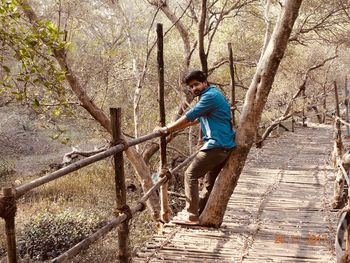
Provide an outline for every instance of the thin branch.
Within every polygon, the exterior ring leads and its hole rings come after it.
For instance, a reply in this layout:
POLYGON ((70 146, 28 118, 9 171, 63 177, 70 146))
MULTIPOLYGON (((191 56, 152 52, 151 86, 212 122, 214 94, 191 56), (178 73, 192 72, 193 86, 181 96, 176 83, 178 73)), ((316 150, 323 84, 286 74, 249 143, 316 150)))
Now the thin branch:
POLYGON ((290 112, 294 102, 301 94, 304 94, 306 87, 306 83, 310 72, 321 67, 325 65, 325 63, 334 59, 338 57, 338 54, 333 56, 325 59, 321 62, 308 68, 305 73, 302 79, 303 80, 301 84, 299 86, 297 92, 293 95, 292 99, 288 104, 283 114, 272 122, 265 131, 258 142, 256 144, 258 148, 262 147, 262 142, 266 139, 273 129, 283 121, 289 118, 293 115, 293 111, 291 114, 290 112))

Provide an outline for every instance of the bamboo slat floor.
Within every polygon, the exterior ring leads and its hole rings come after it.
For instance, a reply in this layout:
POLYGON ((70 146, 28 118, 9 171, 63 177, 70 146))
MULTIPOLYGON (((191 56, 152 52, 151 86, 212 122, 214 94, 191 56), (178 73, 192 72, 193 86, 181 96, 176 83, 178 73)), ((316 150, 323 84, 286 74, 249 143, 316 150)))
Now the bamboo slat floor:
POLYGON ((314 126, 316 127, 300 128, 294 133, 285 133, 277 139, 267 141, 262 150, 255 149, 251 152, 237 186, 230 200, 222 226, 218 229, 195 227, 183 227, 167 224, 161 234, 157 235, 137 253, 137 257, 133 257, 133 262, 242 262, 313 262, 324 263, 335 262, 334 241, 337 219, 337 212, 331 210, 331 206, 333 187, 333 170, 330 164, 329 156, 332 145, 331 126, 314 126))

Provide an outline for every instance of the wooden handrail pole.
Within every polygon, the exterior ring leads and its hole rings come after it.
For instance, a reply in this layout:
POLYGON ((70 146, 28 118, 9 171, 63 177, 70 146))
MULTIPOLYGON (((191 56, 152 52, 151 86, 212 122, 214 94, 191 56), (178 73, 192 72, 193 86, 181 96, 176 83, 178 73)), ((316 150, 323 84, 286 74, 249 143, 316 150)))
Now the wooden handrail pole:
MULTIPOLYGON (((126 202, 126 191, 125 180, 124 167, 123 152, 119 152, 114 155, 115 182, 117 210, 121 212, 125 211, 127 209, 126 202)), ((129 219, 122 222, 118 229, 119 258, 119 262, 124 263, 130 262, 129 245, 129 219)), ((121 127, 121 108, 111 108, 110 110, 112 129, 112 134, 113 144, 118 144, 121 140, 122 136, 121 127)))
MULTIPOLYGON (((346 119, 345 117, 346 122, 349 122, 349 97, 348 99, 349 95, 348 86, 348 80, 346 76, 345 80, 344 89, 345 99, 344 103, 346 107, 346 119)), ((347 136, 350 136, 350 127, 348 126, 346 126, 347 136)))
MULTIPOLYGON (((157 48, 158 46, 157 55, 158 69, 159 87, 158 91, 159 99, 158 97, 159 103, 159 113, 160 117, 159 124, 161 127, 165 126, 165 115, 164 92, 164 67, 163 44, 163 24, 158 23, 156 28, 157 34, 157 48)), ((170 222, 170 211, 168 203, 168 184, 166 181, 162 186, 160 191, 161 207, 161 217, 164 222, 170 222)), ((166 144, 166 139, 163 135, 160 139, 160 165, 163 170, 167 169, 166 144)))
POLYGON ((335 95, 336 111, 336 116, 339 117, 340 117, 340 112, 339 101, 339 97, 338 92, 337 85, 336 81, 333 82, 335 95))
POLYGON ((295 130, 295 126, 294 111, 294 101, 292 97, 291 108, 291 112, 292 116, 291 114, 292 120, 292 132, 296 131, 295 130))
POLYGON ((233 53, 232 49, 232 45, 233 44, 229 43, 228 44, 229 61, 230 83, 231 90, 230 94, 232 119, 232 123, 233 127, 236 127, 235 116, 235 107, 236 109, 235 100, 235 85, 234 70, 233 53))
POLYGON ((346 234, 345 241, 346 239, 345 248, 345 252, 346 254, 350 253, 350 213, 347 213, 346 216, 346 220, 347 224, 346 228, 347 232, 346 230, 346 234))
MULTIPOLYGON (((5 219, 5 229, 7 241, 7 258, 9 263, 17 263, 17 254, 16 245, 15 224, 15 213, 11 213, 11 215, 6 216, 5 219)), ((9 188, 3 188, 3 197, 12 201, 14 206, 15 204, 15 200, 12 188, 8 187, 9 188)))
MULTIPOLYGON (((341 124, 338 118, 335 121, 335 127, 334 136, 336 151, 338 156, 341 157, 343 153, 343 146, 341 136, 341 124)), ((336 110, 336 115, 339 119, 340 118, 340 114, 339 101, 337 85, 336 81, 334 81, 335 102, 336 110)))
POLYGON ((302 126, 305 127, 308 125, 305 123, 306 119, 307 119, 305 115, 306 101, 306 97, 305 88, 306 90, 305 85, 302 91, 303 104, 302 113, 302 126))

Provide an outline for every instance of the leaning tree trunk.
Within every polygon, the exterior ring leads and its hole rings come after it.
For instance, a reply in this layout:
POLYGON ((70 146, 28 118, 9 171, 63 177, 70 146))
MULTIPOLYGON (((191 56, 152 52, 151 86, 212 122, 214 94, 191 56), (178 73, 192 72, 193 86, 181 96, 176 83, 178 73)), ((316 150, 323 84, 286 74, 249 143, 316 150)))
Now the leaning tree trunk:
MULTIPOLYGON (((66 59, 66 53, 65 48, 57 49, 50 47, 54 49, 54 56, 61 68, 65 73, 65 77, 71 88, 81 103, 82 107, 84 107, 94 119, 110 133, 111 133, 111 124, 109 119, 101 109, 97 107, 87 94, 74 73, 69 66, 66 59)), ((130 162, 135 170, 144 192, 148 191, 153 185, 151 177, 150 169, 139 154, 132 148, 128 148, 125 152, 130 162)), ((160 208, 158 196, 154 193, 148 200, 146 204, 155 220, 159 220, 159 214, 160 208)), ((22 0, 21 5, 25 14, 33 25, 37 27, 38 19, 36 14, 27 0, 22 0)), ((43 38, 44 44, 49 44, 44 40, 43 38)))
POLYGON ((204 211, 200 217, 201 224, 219 227, 222 223, 224 214, 230 197, 234 190, 252 145, 255 136, 258 123, 260 122, 262 111, 266 103, 268 95, 271 89, 278 67, 286 49, 291 32, 295 21, 297 17, 302 0, 286 0, 283 7, 266 50, 259 63, 251 84, 246 95, 238 129, 236 139, 237 145, 217 180, 204 211))

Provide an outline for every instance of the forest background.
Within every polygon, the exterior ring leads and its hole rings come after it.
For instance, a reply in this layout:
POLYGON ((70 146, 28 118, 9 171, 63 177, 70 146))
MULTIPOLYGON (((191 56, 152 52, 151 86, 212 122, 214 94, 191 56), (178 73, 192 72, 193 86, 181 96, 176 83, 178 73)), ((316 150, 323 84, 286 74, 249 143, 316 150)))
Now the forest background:
MULTIPOLYGON (((272 33, 284 1, 228 0, 198 1, 157 1, 8 1, 2 0, 0 10, 1 25, 0 76, 1 137, 0 176, 2 184, 22 184, 60 165, 63 155, 71 151, 91 151, 108 145, 110 139, 108 117, 109 107, 123 107, 123 130, 126 137, 137 137, 151 132, 158 123, 158 81, 156 57, 156 22, 164 25, 165 86, 167 122, 177 118, 194 102, 182 82, 183 75, 192 69, 201 69, 208 72, 210 82, 219 86, 226 96, 230 97, 231 86, 228 63, 228 43, 232 43, 235 74, 237 121, 249 86, 272 33)), ((350 14, 350 2, 341 0, 327 1, 309 0, 302 4, 285 53, 259 123, 260 135, 269 124, 283 115, 294 95, 303 88, 307 112, 330 114, 334 111, 333 94, 333 81, 337 81, 339 88, 344 86, 349 72, 350 14)), ((110 159, 82 170, 32 192, 20 201, 20 209, 17 217, 21 257, 43 260, 56 255, 73 244, 75 237, 87 234, 112 215, 114 203, 113 176, 110 159), (69 236, 70 240, 50 240, 49 235, 53 225, 57 226, 57 232, 69 236), (66 230, 71 221, 79 230, 66 230), (66 241, 64 248, 54 248, 66 241)), ((126 166, 130 202, 135 201, 152 182, 150 177, 159 167, 156 141, 151 141, 126 154, 130 160, 126 166)), ((174 165, 194 151, 198 138, 197 129, 188 129, 177 134, 169 144, 169 163, 174 165)), ((157 229, 152 219, 158 217, 153 205, 152 212, 134 219, 147 224, 132 237, 135 248, 157 229)), ((113 234, 85 255, 85 260, 98 254, 109 262, 114 255, 113 244, 113 234)), ((181 173, 172 184, 172 191, 181 192, 181 173)), ((303 100, 297 100, 293 110, 297 114, 303 111, 303 100)), ((181 199, 174 199, 172 205, 174 212, 182 205, 181 199)), ((4 244, 0 242, 0 254, 4 252, 4 244)))

